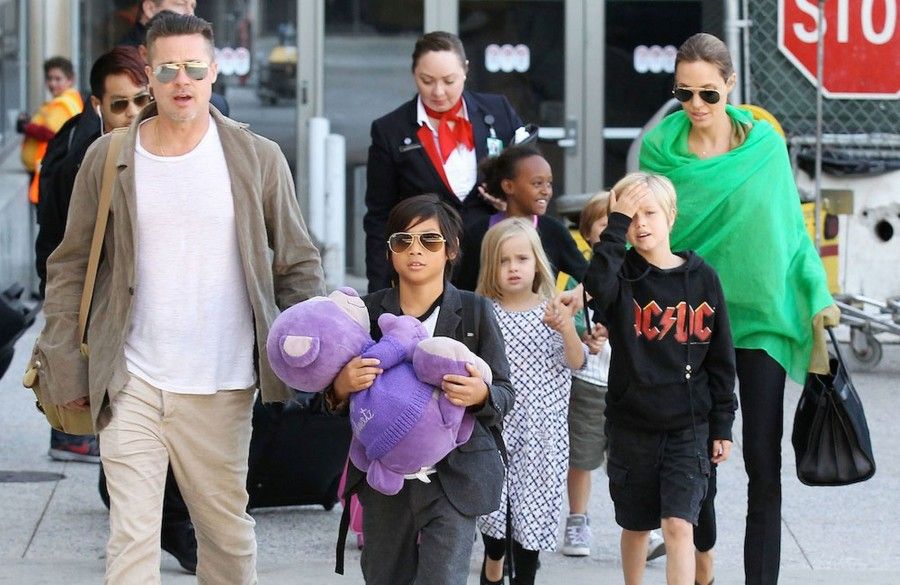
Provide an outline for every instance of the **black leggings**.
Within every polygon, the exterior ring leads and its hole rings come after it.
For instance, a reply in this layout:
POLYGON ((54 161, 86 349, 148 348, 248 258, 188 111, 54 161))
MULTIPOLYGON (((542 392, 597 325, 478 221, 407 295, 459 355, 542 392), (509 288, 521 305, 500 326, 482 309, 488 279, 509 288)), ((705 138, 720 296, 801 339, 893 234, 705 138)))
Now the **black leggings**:
POLYGON ((747 585, 774 585, 778 582, 780 559, 782 486, 780 477, 782 464, 781 442, 783 434, 785 370, 762 350, 737 349, 736 354, 737 374, 740 386, 740 403, 743 420, 743 455, 748 478, 748 507, 744 546, 744 563, 747 585))
MULTIPOLYGON (((701 506, 698 523, 694 528, 693 537, 695 548, 701 552, 706 552, 714 547, 717 539, 717 531, 715 507, 715 498, 717 491, 717 465, 711 463, 706 496, 701 506)), ((707 454, 711 453, 711 447, 707 454)))
MULTIPOLYGON (((539 551, 526 549, 517 541, 513 540, 513 556, 515 571, 514 579, 511 581, 515 585, 534 585, 539 555, 539 551)), ((506 552, 506 539, 498 539, 482 534, 486 555, 492 560, 499 560, 503 558, 506 552)))
MULTIPOLYGON (((783 406, 786 371, 763 350, 736 349, 736 365, 740 397, 740 407, 743 419, 743 456, 748 478, 748 503, 744 544, 744 566, 747 585, 777 585, 779 573, 781 534, 781 444, 783 433, 783 406)), ((702 506, 699 521, 694 533, 695 547, 703 552, 712 548, 716 540, 716 527, 714 501, 716 491, 715 480, 715 466, 713 466, 708 495, 702 506)))

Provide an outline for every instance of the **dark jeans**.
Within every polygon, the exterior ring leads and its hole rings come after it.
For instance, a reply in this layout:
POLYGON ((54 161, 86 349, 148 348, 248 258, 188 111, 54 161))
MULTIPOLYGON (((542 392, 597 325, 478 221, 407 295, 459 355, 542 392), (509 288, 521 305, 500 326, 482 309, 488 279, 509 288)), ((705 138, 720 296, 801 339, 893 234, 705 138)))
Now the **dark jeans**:
POLYGON ((778 582, 780 560, 782 491, 781 484, 781 444, 783 433, 783 406, 786 371, 762 350, 736 349, 736 362, 743 422, 743 455, 748 478, 748 506, 744 546, 744 564, 747 585, 772 585, 778 582))

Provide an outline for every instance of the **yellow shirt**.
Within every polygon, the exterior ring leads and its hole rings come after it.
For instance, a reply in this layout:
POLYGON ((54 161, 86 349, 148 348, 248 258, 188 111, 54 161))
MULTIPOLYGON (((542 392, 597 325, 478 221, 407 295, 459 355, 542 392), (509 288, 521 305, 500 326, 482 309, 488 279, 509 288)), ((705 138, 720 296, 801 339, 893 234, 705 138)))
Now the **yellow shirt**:
MULTIPOLYGON (((64 125, 66 121, 83 110, 83 102, 80 94, 77 89, 70 88, 58 96, 44 103, 29 121, 32 123, 41 126, 55 133, 64 125)), ((39 140, 33 137, 26 136, 23 142, 21 154, 22 161, 28 171, 33 173, 38 168, 39 163, 46 151, 48 142, 39 140)))

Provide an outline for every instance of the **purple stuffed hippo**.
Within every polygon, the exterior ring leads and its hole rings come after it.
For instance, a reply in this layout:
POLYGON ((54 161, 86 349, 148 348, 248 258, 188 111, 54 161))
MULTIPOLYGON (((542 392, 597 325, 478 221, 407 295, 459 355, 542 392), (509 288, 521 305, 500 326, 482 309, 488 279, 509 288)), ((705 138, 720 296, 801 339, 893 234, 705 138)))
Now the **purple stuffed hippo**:
POLYGON ((348 361, 358 355, 378 358, 383 371, 369 389, 351 395, 350 416, 353 435, 350 450, 351 461, 360 469, 367 472, 367 481, 372 488, 387 495, 399 493, 406 476, 419 474, 426 481, 423 471, 433 466, 459 445, 468 441, 474 427, 474 417, 464 408, 451 404, 439 387, 445 374, 469 375, 464 364, 473 363, 487 384, 491 384, 491 371, 487 364, 458 341, 444 337, 429 338, 422 324, 413 317, 384 314, 377 320, 384 337, 375 344, 368 331, 369 319, 365 305, 353 289, 341 288, 327 297, 315 297, 285 310, 273 323, 267 341, 267 352, 274 371, 287 385, 308 392, 318 392, 327 388, 348 361))

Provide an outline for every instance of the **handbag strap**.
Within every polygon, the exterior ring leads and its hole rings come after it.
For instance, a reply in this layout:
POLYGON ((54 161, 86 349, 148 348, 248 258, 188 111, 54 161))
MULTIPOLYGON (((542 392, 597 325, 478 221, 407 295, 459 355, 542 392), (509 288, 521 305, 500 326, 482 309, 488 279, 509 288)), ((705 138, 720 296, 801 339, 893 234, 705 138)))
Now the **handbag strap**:
POLYGON ((848 371, 841 351, 839 347, 839 343, 838 341, 833 327, 825 327, 825 329, 828 333, 830 337, 833 348, 837 359, 840 366, 844 371, 848 371))
POLYGON ((124 127, 112 131, 103 171, 100 195, 98 203, 96 219, 81 299, 78 323, 81 352, 86 358, 89 352, 86 337, 88 316, 90 311, 103 242, 106 230, 111 203, 113 185, 117 169, 117 160, 128 127, 124 127))

